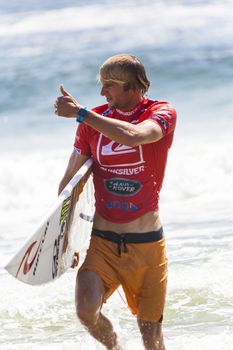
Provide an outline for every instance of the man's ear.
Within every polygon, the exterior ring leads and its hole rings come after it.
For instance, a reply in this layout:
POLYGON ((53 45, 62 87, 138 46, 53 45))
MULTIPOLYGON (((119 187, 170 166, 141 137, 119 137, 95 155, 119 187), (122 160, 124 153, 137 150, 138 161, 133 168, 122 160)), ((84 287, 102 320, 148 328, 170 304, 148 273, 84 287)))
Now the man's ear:
POLYGON ((123 86, 123 90, 126 91, 130 90, 130 88, 132 88, 131 84, 129 83, 125 83, 123 86))

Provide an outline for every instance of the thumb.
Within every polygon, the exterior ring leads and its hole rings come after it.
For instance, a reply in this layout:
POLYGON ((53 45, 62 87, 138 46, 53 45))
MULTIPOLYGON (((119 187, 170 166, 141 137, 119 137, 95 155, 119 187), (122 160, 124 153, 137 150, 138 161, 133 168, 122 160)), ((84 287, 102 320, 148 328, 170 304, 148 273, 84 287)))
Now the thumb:
POLYGON ((60 86, 60 90, 63 96, 67 96, 72 97, 70 93, 66 91, 62 83, 60 86))

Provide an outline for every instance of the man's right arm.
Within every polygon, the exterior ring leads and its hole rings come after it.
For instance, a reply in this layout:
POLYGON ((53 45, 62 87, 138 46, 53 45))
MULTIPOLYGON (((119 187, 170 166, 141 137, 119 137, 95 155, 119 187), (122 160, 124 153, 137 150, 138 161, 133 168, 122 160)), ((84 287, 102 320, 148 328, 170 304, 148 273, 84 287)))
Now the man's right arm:
POLYGON ((59 185, 58 195, 59 194, 60 194, 75 174, 81 167, 86 161, 90 157, 78 154, 74 149, 70 157, 65 173, 59 185))

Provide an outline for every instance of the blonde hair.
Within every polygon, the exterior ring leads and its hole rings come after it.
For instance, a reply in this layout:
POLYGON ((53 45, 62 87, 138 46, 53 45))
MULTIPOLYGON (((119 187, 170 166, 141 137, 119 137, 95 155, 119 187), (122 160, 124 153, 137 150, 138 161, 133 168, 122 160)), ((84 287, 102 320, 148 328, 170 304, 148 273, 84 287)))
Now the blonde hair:
POLYGON ((112 81, 123 85, 125 90, 129 90, 131 88, 137 88, 141 91, 143 95, 148 91, 150 85, 150 81, 148 80, 144 66, 139 59, 132 55, 126 54, 119 54, 111 57, 106 60, 102 65, 99 70, 98 80, 102 79, 108 81, 112 81))

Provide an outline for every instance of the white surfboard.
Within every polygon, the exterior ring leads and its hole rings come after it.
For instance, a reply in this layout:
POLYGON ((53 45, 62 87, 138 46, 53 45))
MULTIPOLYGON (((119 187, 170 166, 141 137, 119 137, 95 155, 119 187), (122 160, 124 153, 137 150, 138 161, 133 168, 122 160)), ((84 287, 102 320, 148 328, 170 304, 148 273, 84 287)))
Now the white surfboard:
POLYGON ((35 232, 14 257, 10 261, 5 268, 10 274, 19 280, 28 284, 35 285, 43 284, 54 280, 59 277, 70 267, 72 258, 74 251, 80 251, 86 243, 88 236, 84 231, 82 227, 82 206, 83 202, 81 193, 91 173, 92 159, 89 159, 78 171, 59 196, 49 212, 43 219, 38 226, 35 232), (77 236, 78 245, 74 248, 73 239, 77 236))

